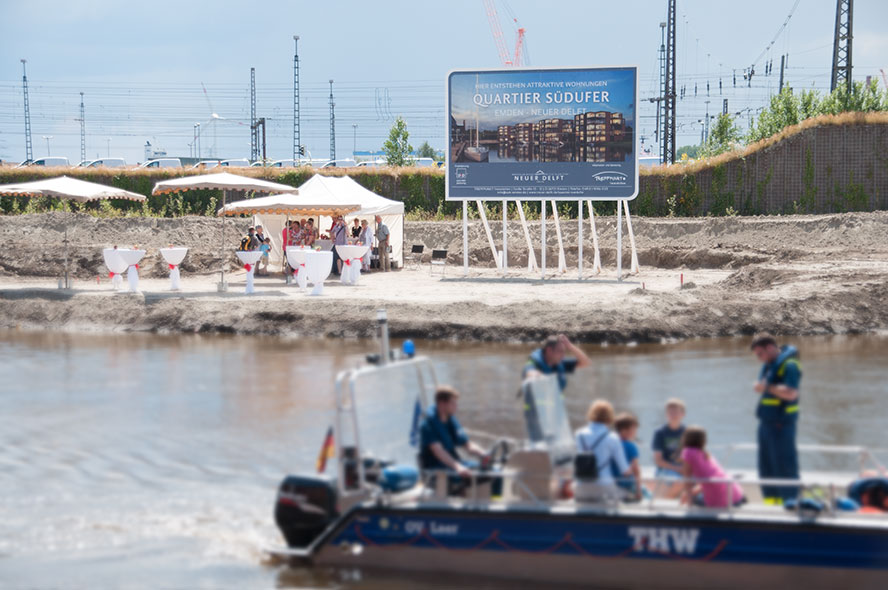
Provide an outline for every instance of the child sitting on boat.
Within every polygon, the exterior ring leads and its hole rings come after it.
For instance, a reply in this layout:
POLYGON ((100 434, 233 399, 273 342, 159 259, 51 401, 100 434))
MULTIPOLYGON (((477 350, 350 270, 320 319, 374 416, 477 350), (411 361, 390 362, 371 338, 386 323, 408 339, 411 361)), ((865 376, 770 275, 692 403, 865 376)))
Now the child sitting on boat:
MULTIPOLYGON (((683 474, 684 478, 725 480, 726 476, 720 465, 714 457, 706 451, 706 432, 703 428, 696 426, 685 428, 682 438, 681 458, 683 462, 683 474)), ((735 506, 742 504, 746 501, 741 487, 735 482, 694 483, 686 480, 682 499, 682 503, 692 503, 707 507, 724 508, 728 506, 729 502, 735 506)))
POLYGON ((628 501, 638 501, 642 499, 643 489, 641 483, 641 472, 639 462, 639 449, 635 442, 639 424, 638 419, 631 413, 625 412, 618 415, 614 421, 614 428, 620 439, 626 459, 629 464, 631 475, 622 477, 614 461, 610 464, 613 475, 616 479, 617 485, 623 493, 623 500, 628 501))

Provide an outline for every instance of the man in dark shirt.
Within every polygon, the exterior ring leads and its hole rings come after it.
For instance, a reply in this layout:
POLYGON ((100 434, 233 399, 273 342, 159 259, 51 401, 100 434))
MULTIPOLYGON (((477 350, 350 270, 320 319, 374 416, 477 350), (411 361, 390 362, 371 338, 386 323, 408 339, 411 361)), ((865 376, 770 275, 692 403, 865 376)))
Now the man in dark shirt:
POLYGON ((469 453, 480 458, 486 457, 484 450, 470 440, 455 416, 458 406, 459 392, 449 386, 439 386, 435 394, 435 404, 429 408, 420 428, 420 461, 423 469, 442 469, 451 470, 463 477, 470 477, 471 469, 461 461, 457 452, 457 448, 463 448, 469 453))

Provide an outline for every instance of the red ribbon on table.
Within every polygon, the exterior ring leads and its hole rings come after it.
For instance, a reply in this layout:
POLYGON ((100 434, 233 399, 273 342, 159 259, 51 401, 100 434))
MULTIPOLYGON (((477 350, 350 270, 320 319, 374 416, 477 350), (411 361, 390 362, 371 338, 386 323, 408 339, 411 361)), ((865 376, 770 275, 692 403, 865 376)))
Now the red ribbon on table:
POLYGON ((351 264, 351 259, 344 259, 345 264, 348 266, 352 265, 351 264))
POLYGON ((138 264, 134 264, 133 267, 137 270, 139 269, 139 265, 138 264))
POLYGON ((173 264, 169 264, 169 270, 173 270, 175 269, 177 265, 173 264))
POLYGON ((114 271, 109 271, 109 278, 113 278, 114 277, 116 273, 112 272, 114 271))
POLYGON ((253 269, 252 268, 251 264, 247 263, 244 266, 245 270, 248 272, 249 272, 253 269))

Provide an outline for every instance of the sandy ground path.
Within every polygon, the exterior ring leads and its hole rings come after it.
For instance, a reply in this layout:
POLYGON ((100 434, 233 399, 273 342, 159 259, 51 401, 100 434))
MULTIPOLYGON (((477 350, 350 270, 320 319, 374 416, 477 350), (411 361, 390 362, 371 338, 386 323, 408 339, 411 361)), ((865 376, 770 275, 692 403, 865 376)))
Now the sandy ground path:
MULTIPOLYGON (((459 223, 447 222, 407 224, 407 242, 449 248, 452 257, 444 278, 430 275, 428 263, 395 272, 365 274, 357 287, 343 286, 332 275, 321 298, 305 295, 276 276, 256 278, 256 295, 243 295, 243 270, 232 272, 229 292, 220 294, 215 287, 218 257, 205 242, 218 233, 217 220, 82 220, 72 233, 81 244, 95 238, 97 245, 83 247, 73 291, 57 290, 55 271, 46 249, 33 244, 33 240, 53 240, 58 220, 50 216, 0 217, 0 236, 29 236, 17 248, 0 252, 0 327, 31 329, 168 331, 264 334, 283 336, 373 337, 376 309, 387 308, 394 336, 502 341, 533 340, 558 330, 584 341, 658 341, 662 339, 738 335, 766 329, 785 334, 826 334, 888 331, 888 213, 772 218, 645 219, 635 221, 642 271, 618 281, 614 269, 613 228, 601 220, 603 274, 590 274, 591 244, 587 244, 585 279, 577 282, 576 249, 566 251, 569 267, 567 273, 550 272, 545 282, 521 269, 526 263, 526 251, 510 229, 510 271, 505 280, 494 267, 486 238, 477 224, 472 227, 470 254, 473 264, 468 278, 462 276, 459 223), (102 244, 133 234, 149 249, 139 294, 114 294, 101 263, 102 244), (174 231, 177 244, 197 242, 182 268, 182 292, 170 293, 164 266, 150 260, 151 250, 171 242, 174 231)), ((553 238, 548 256, 557 261, 553 238)), ((572 237, 565 223, 565 243, 572 237)))

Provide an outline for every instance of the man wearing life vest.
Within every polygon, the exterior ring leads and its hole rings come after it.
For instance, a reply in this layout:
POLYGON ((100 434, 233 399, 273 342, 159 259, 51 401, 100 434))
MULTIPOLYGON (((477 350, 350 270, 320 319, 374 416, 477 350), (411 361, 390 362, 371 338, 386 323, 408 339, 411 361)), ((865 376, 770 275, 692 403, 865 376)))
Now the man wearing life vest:
MULTIPOLYGON (((799 479, 799 472, 796 439, 796 429, 799 407, 799 386, 801 378, 801 367, 798 350, 792 346, 779 347, 775 337, 771 334, 763 333, 755 336, 751 345, 752 350, 763 365, 754 389, 759 396, 756 414, 759 420, 758 437, 758 463, 759 477, 763 479, 799 479)), ((779 504, 798 495, 798 487, 762 485, 762 493, 766 504, 779 504)))

